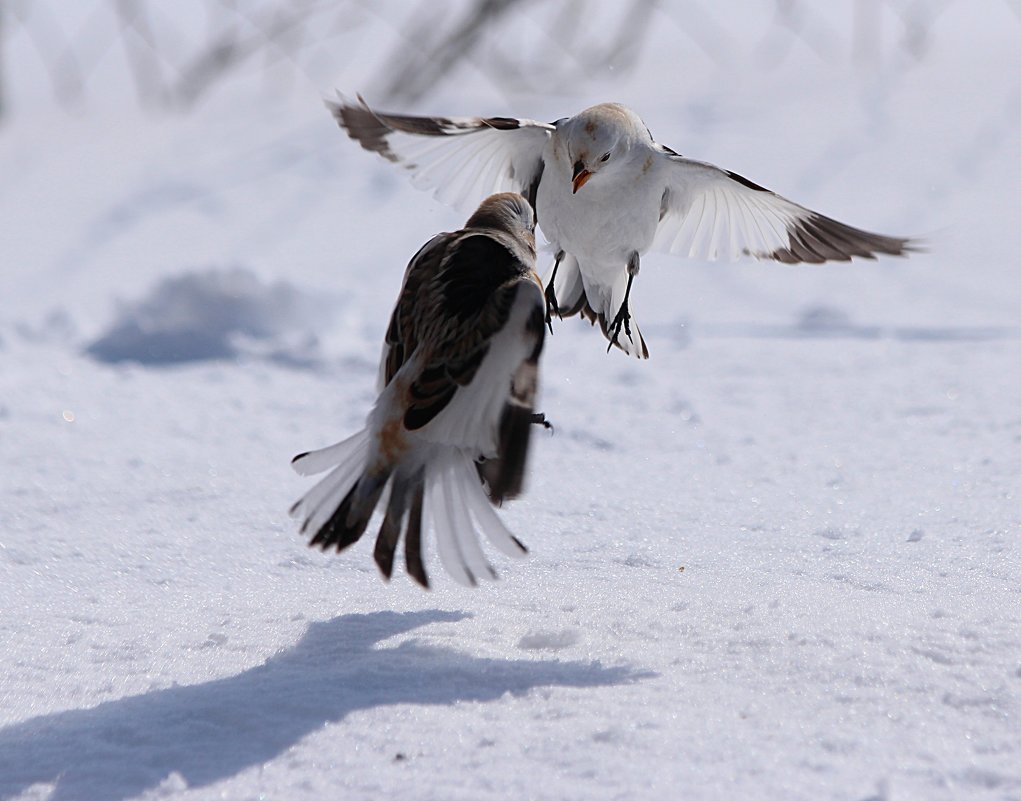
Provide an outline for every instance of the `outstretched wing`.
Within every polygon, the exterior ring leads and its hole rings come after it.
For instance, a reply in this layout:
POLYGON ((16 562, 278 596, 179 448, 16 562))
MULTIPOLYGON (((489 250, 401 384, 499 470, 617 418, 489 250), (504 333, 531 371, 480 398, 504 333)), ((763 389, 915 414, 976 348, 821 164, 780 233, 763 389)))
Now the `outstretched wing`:
POLYGON ((542 171, 542 154, 554 126, 530 120, 504 117, 477 118, 415 117, 374 111, 362 99, 354 103, 338 93, 338 101, 326 101, 327 106, 346 133, 363 147, 410 171, 415 187, 432 191, 440 201, 466 211, 474 209, 482 199, 496 192, 511 191, 524 195, 534 207, 536 190, 542 171))
POLYGON ((918 249, 918 243, 910 239, 876 234, 852 227, 801 206, 736 174, 707 163, 687 159, 663 147, 660 167, 666 186, 661 205, 661 218, 652 247, 657 250, 708 260, 735 260, 742 257, 780 261, 785 263, 847 261, 854 257, 875 258, 876 254, 902 255, 918 249))

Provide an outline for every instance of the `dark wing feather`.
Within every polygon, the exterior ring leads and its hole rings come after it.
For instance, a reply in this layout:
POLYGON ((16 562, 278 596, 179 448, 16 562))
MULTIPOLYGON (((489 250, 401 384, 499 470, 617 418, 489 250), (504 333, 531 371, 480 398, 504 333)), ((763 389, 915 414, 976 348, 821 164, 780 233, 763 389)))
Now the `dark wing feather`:
POLYGON ((458 236, 454 233, 444 233, 436 236, 422 247, 411 259, 406 269, 401 290, 386 332, 381 374, 383 386, 387 385, 417 346, 417 333, 415 323, 418 303, 424 284, 435 279, 449 244, 458 236))
POLYGON ((538 302, 527 323, 525 332, 533 343, 532 351, 513 376, 510 396, 502 411, 499 432, 498 458, 482 462, 479 466, 480 477, 487 483, 490 498, 495 504, 516 497, 522 492, 531 433, 536 420, 534 409, 538 385, 538 363, 544 345, 545 327, 545 313, 542 305, 538 302))
MULTIPOLYGON (((410 398, 404 421, 406 429, 415 430, 427 424, 446 407, 459 387, 469 385, 488 350, 490 338, 506 323, 516 292, 515 282, 525 272, 521 262, 504 244, 486 233, 469 229, 449 240, 442 259, 438 251, 430 251, 409 273, 391 325, 394 343, 389 345, 388 354, 401 354, 405 361, 417 350, 421 350, 420 369, 410 384, 410 398)), ((387 364, 387 382, 393 377, 394 356, 387 364)))

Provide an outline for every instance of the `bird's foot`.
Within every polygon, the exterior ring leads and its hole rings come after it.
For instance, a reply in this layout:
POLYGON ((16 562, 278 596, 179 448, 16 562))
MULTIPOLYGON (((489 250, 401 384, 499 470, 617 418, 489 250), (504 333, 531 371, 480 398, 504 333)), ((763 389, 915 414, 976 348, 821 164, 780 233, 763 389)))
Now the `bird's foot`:
POLYGON ((552 335, 552 319, 554 314, 562 320, 560 309, 557 300, 552 279, 545 290, 546 308, 546 313, 545 322, 548 327, 552 335))
POLYGON ((562 318, 554 289, 556 276, 559 266, 565 255, 564 250, 559 250, 556 255, 554 265, 547 285, 545 289, 546 307, 546 316, 545 321, 552 335, 552 315, 556 314, 561 320, 562 318))
POLYGON ((627 302, 625 299, 609 327, 610 341, 606 351, 609 352, 614 345, 619 345, 619 336, 622 328, 630 342, 634 342, 630 326, 630 322, 631 316, 627 307, 627 302))
POLYGON ((547 419, 544 413, 532 413, 530 420, 531 424, 540 425, 547 430, 554 431, 554 427, 547 419))

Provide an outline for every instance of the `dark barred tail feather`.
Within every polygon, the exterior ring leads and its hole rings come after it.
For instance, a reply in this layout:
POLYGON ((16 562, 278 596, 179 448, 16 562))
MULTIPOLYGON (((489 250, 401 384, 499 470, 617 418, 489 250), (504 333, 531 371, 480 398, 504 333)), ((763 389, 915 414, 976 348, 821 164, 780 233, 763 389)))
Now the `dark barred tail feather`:
MULTIPOLYGON (((308 545, 326 550, 334 546, 338 553, 358 541, 365 532, 385 488, 390 482, 390 492, 383 521, 378 533, 374 549, 374 559, 384 577, 388 579, 392 576, 395 554, 402 532, 405 534, 406 571, 421 586, 428 588, 429 583, 422 556, 422 530, 425 476, 424 469, 419 469, 413 476, 387 474, 373 478, 366 474, 359 478, 336 508, 314 533, 308 545)), ((310 528, 317 511, 308 509, 306 497, 292 507, 292 514, 308 514, 302 525, 303 534, 310 528)), ((326 497, 320 504, 328 504, 330 499, 326 497)))
POLYGON ((429 587, 421 561, 421 496, 424 484, 424 471, 420 469, 411 477, 399 474, 394 476, 384 519, 378 534, 374 550, 374 558, 384 577, 388 579, 392 576, 395 553, 404 527, 406 531, 405 545, 409 574, 424 587, 429 587), (411 559, 413 547, 415 551, 415 559, 411 559), (412 571, 413 560, 415 564, 412 571))
POLYGON ((326 550, 333 546, 339 552, 356 542, 362 536, 377 505, 383 490, 389 478, 389 472, 381 475, 364 474, 347 494, 344 499, 327 521, 313 536, 310 545, 319 547, 326 550))
POLYGON ((406 569, 409 575, 424 588, 429 588, 429 581, 424 566, 422 556, 422 524, 424 501, 424 483, 419 483, 414 492, 411 507, 409 511, 405 545, 406 569))
POLYGON ((394 483, 391 493, 385 516, 377 537, 373 553, 374 559, 382 574, 387 580, 391 579, 395 552, 401 533, 401 527, 405 513, 405 496, 394 483))

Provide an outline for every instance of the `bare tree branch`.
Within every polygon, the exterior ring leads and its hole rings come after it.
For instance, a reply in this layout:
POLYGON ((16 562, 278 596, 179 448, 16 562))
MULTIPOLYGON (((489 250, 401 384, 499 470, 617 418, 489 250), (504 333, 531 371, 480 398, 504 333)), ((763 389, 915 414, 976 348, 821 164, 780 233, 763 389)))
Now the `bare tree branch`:
MULTIPOLYGON (((192 9, 205 10, 208 27, 198 34, 193 30, 194 14, 181 16, 177 5, 160 0, 93 0, 73 14, 64 12, 63 0, 0 0, 0 119, 10 117, 14 75, 10 72, 11 42, 15 34, 37 53, 59 104, 66 106, 83 99, 91 76, 110 74, 100 68, 111 49, 121 47, 139 105, 187 109, 243 66, 262 68, 267 79, 302 75, 312 63, 336 73, 352 49, 344 46, 369 20, 393 26, 393 15, 403 20, 404 36, 393 52, 380 54, 375 79, 382 101, 411 105, 450 77, 466 60, 486 75, 498 90, 574 93, 578 85, 606 75, 609 69, 630 70, 637 64, 659 11, 720 67, 730 64, 744 52, 724 15, 702 0, 628 0, 615 6, 581 0, 541 3, 536 0, 461 0, 454 15, 434 0, 423 0, 411 13, 369 0, 185 0, 192 9), (84 20, 76 31, 68 29, 68 20, 84 20)), ((773 0, 774 17, 759 39, 753 54, 756 61, 777 64, 802 45, 825 62, 847 57, 859 65, 875 64, 892 52, 906 54, 890 64, 903 69, 926 55, 937 18, 957 0, 842 0, 849 24, 835 27, 818 7, 804 0, 773 0), (891 17, 899 35, 894 44, 881 30, 891 17)), ((1021 0, 1003 0, 1012 13, 1021 18, 1021 0)))
POLYGON ((83 72, 74 55, 69 43, 64 39, 44 8, 38 5, 23 10, 19 4, 14 4, 10 6, 21 29, 25 30, 49 75, 55 95, 61 105, 68 106, 82 97, 84 87, 83 72), (54 53, 64 52, 63 57, 54 57, 54 53))
MULTIPOLYGON (((382 93, 385 100, 412 103, 441 81, 453 67, 475 48, 486 30, 493 25, 512 7, 519 4, 522 0, 477 0, 461 23, 434 45, 426 49, 409 47, 406 41, 392 57, 394 65, 388 72, 388 81, 382 93)), ((432 39, 430 27, 436 19, 435 8, 422 22, 417 24, 409 39, 420 41, 428 41, 432 39)))
POLYGON ((143 0, 115 0, 115 7, 121 21, 121 36, 135 86, 140 105, 145 106, 163 102, 165 91, 159 63, 159 48, 147 16, 143 0))
MULTIPOLYGON (((806 6, 796 0, 776 0, 774 8, 773 24, 757 47, 757 56, 770 67, 779 65, 789 56, 795 43, 800 41, 823 62, 832 62, 840 51, 840 35, 819 19, 810 5, 806 6)), ((856 3, 860 0, 851 0, 856 3)))
POLYGON ((709 14, 705 11, 700 3, 689 0, 680 11, 676 5, 665 5, 665 10, 671 11, 676 24, 707 56, 721 66, 729 61, 736 49, 732 35, 709 14))
POLYGON ((175 104, 185 108, 192 105, 226 73, 263 51, 276 51, 289 60, 293 60, 289 42, 291 36, 300 36, 300 31, 309 18, 328 6, 335 8, 335 3, 327 4, 313 0, 289 3, 275 10, 270 9, 263 18, 243 14, 224 0, 223 4, 231 10, 235 19, 244 20, 252 33, 245 35, 235 24, 221 33, 182 69, 176 85, 171 87, 171 95, 175 104))

